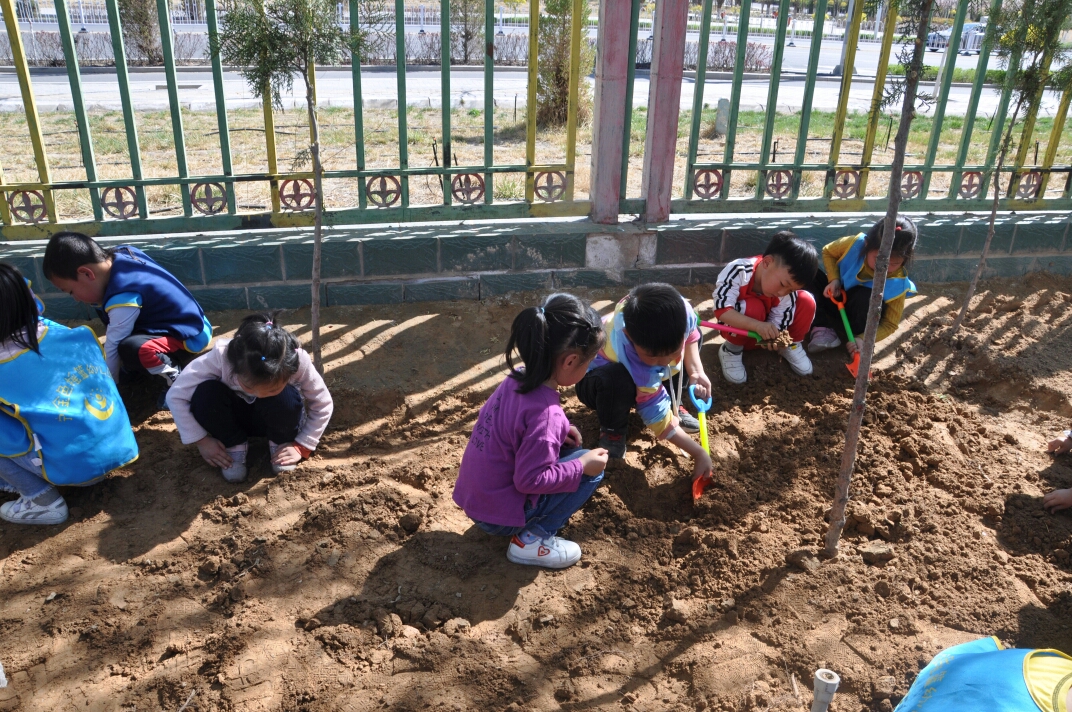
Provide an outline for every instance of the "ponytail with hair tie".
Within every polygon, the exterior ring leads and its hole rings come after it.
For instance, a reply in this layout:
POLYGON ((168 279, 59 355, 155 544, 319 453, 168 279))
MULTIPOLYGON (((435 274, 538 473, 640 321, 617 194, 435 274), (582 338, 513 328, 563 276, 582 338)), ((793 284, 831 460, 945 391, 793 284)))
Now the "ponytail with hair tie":
POLYGON ((541 306, 529 307, 520 312, 513 322, 505 354, 511 377, 520 382, 519 392, 526 393, 533 391, 552 376, 555 359, 568 350, 578 350, 589 360, 603 345, 602 322, 598 312, 571 294, 559 293, 548 297, 541 306), (515 367, 515 352, 523 363, 515 367))

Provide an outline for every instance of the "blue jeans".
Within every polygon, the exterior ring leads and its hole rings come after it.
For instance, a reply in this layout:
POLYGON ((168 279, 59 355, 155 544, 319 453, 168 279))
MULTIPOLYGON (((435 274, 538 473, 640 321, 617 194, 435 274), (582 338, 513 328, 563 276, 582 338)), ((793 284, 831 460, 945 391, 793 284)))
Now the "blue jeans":
MULTIPOLYGON (((525 508, 526 525, 520 527, 514 526, 492 524, 475 520, 476 525, 489 534, 499 536, 513 536, 527 530, 542 538, 549 538, 555 535, 559 529, 567 523, 570 517, 582 507, 597 489, 604 476, 602 472, 595 476, 582 475, 581 482, 576 492, 571 492, 541 495, 534 506, 526 501, 525 508)), ((565 448, 560 452, 559 463, 576 459, 587 453, 588 449, 576 448, 565 448)))
POLYGON ((34 498, 53 487, 41 476, 42 470, 40 465, 34 465, 31 461, 31 455, 27 454, 14 458, 0 457, 0 478, 11 486, 23 497, 34 498))

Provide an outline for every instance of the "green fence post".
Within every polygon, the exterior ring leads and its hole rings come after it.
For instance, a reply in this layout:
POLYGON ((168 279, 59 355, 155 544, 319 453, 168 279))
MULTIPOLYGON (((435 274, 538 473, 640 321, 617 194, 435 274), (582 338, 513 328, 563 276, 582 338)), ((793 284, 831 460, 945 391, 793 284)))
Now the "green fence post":
POLYGON ((56 15, 72 96, 72 103, 74 108, 79 135, 82 160, 85 169, 87 181, 91 184, 89 190, 94 219, 99 222, 104 219, 98 188, 93 185, 97 180, 95 157, 82 90, 79 65, 70 25, 70 20, 65 0, 55 0, 56 15))
POLYGON ((1018 70, 1022 56, 1022 48, 1017 46, 1012 49, 1010 54, 1005 82, 998 108, 991 122, 991 135, 984 167, 981 190, 978 197, 980 199, 985 198, 989 190, 990 174, 995 164, 1002 137, 1002 133, 1012 95, 1011 89, 1012 75, 1018 70))
POLYGON ((535 199, 535 175, 532 169, 535 165, 535 151, 537 95, 538 57, 538 39, 540 8, 540 0, 530 0, 529 13, 528 83, 527 90, 526 115, 526 167, 525 200, 531 206, 535 199))
POLYGON ((140 218, 145 219, 149 214, 144 186, 139 182, 143 180, 138 133, 130 93, 129 76, 120 19, 118 11, 117 0, 106 0, 106 7, 108 16, 111 40, 124 121, 125 132, 131 169, 131 177, 135 182, 134 189, 140 218))
MULTIPOLYGON (((223 84, 222 66, 219 54, 210 51, 219 137, 220 137, 221 163, 224 175, 228 177, 233 176, 233 171, 228 122, 223 84)), ((218 36, 216 0, 205 0, 205 7, 210 45, 218 36)), ((237 209, 234 180, 225 182, 228 213, 234 215, 237 209)))
POLYGON ((938 100, 935 107, 931 133, 924 164, 923 179, 919 198, 925 200, 928 196, 933 168, 941 135, 941 131, 949 92, 955 67, 955 58, 959 50, 964 21, 969 9, 969 0, 959 0, 949 43, 946 49, 945 71, 942 77, 938 100))
POLYGON ((732 87, 724 156, 724 161, 727 166, 723 173, 723 180, 721 197, 724 201, 730 196, 731 172, 728 165, 734 162, 734 154, 736 134, 743 80, 745 52, 741 48, 746 48, 750 22, 751 0, 741 0, 737 38, 734 74, 732 87))
POLYGON ((441 31, 440 35, 441 49, 441 94, 442 138, 441 144, 443 155, 442 189, 444 205, 451 205, 451 176, 448 170, 451 166, 452 155, 451 138, 451 96, 450 92, 451 82, 451 61, 450 18, 451 7, 450 0, 441 0, 441 31))
POLYGON ((827 0, 818 0, 815 14, 810 43, 810 50, 807 75, 802 103, 801 115, 794 161, 797 167, 793 172, 792 186, 789 197, 791 201, 795 201, 799 195, 800 184, 802 179, 802 172, 799 168, 806 160, 807 141, 810 124, 810 116, 821 49, 823 29, 827 6, 827 0))
POLYGON ((881 109, 893 40, 896 33, 896 21, 899 9, 899 0, 891 0, 888 7, 887 21, 883 34, 883 38, 878 63, 869 116, 868 124, 861 159, 861 168, 857 196, 862 199, 866 197, 866 192, 874 146, 879 122, 881 117, 881 109))
MULTIPOLYGON (((1042 82, 1031 101, 1028 112, 1025 117, 1018 148, 1015 155, 1014 166, 1006 197, 1014 197, 1018 189, 1020 180, 1021 170, 1025 164, 1030 144, 1032 139, 1038 112, 1046 89, 1046 82, 1042 82)), ((1041 61, 1044 76, 1048 76, 1054 53, 1049 51, 1043 54, 1041 61)))
POLYGON ((840 159, 840 152, 847 115, 848 103, 854 69, 860 29, 865 3, 861 0, 857 0, 854 7, 854 13, 846 29, 849 34, 847 41, 845 64, 842 68, 842 78, 828 164, 827 176, 824 189, 824 198, 830 199, 833 190, 835 169, 840 159))
MULTIPOLYGON (((694 166, 696 162, 705 88, 707 63, 708 59, 713 0, 704 0, 702 8, 693 103, 690 131, 689 145, 685 179, 684 198, 689 201, 693 196, 695 180, 695 173, 694 166)), ((627 135, 630 127, 626 125, 627 135)), ((635 57, 635 53, 630 57, 635 57)))
POLYGON ((639 17, 641 0, 632 0, 630 23, 630 30, 625 113, 622 158, 622 166, 620 190, 620 201, 626 200, 627 194, 628 169, 631 138, 631 127, 633 112, 634 85, 636 70, 636 59, 639 29, 639 17))
POLYGON ((570 60, 568 83, 568 96, 566 150, 566 161, 567 169, 564 199, 569 202, 574 200, 577 125, 580 71, 581 35, 582 23, 587 24, 587 18, 581 18, 582 6, 582 0, 573 0, 571 29, 570 60))
POLYGON ((408 155, 408 137, 407 114, 408 108, 406 94, 406 60, 404 12, 405 12, 405 0, 395 0, 396 60, 396 69, 399 145, 400 189, 401 195, 401 205, 403 209, 408 208, 409 204, 408 155))
POLYGON ((485 46, 484 69, 484 179, 485 183, 484 202, 487 206, 493 203, 493 182, 494 174, 487 170, 494 165, 494 57, 495 53, 494 38, 494 0, 485 0, 485 46))
POLYGON ((180 189, 184 216, 191 217, 190 185, 180 179, 188 178, 184 133, 181 112, 181 107, 179 103, 170 16, 170 8, 168 0, 157 0, 157 8, 159 20, 161 46, 167 83, 171 116, 180 189))
MULTIPOLYGON (((364 171, 366 167, 363 124, 363 102, 361 64, 361 55, 362 47, 358 44, 358 40, 361 36, 360 31, 359 0, 349 0, 349 14, 352 49, 351 69, 354 103, 355 147, 356 155, 356 166, 358 171, 364 171)), ((364 211, 367 207, 367 201, 366 188, 367 178, 359 175, 358 180, 360 185, 358 193, 359 209, 364 211)))

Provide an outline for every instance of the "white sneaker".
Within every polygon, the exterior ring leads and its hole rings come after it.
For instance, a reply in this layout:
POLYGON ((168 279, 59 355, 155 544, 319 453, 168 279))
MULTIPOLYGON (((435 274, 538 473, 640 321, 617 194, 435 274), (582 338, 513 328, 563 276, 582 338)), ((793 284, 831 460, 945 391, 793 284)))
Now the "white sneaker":
POLYGON ((815 353, 841 346, 841 340, 833 329, 826 327, 814 327, 810 333, 810 340, 807 347, 807 352, 811 353, 815 353))
POLYGON ((38 504, 32 499, 20 496, 18 500, 7 502, 0 506, 0 518, 9 522, 20 524, 45 525, 55 525, 64 522, 68 517, 68 508, 63 498, 58 496, 55 501, 45 505, 38 504))
POLYGON ((802 343, 798 342, 779 350, 779 354, 788 361, 793 371, 799 375, 806 376, 813 374, 813 367, 811 362, 806 353, 802 343))
POLYGON ((562 569, 571 566, 580 560, 582 553, 580 547, 574 542, 557 537, 552 537, 526 545, 522 543, 519 537, 514 536, 508 548, 507 555, 508 560, 517 564, 539 566, 554 569, 562 569))
MULTIPOLYGON (((273 462, 272 461, 271 466, 273 473, 277 475, 284 472, 289 472, 293 471, 297 468, 297 464, 289 465, 278 465, 273 462)), ((283 445, 279 445, 269 440, 269 443, 270 458, 274 458, 277 451, 283 447, 283 445)))
POLYGON ((727 381, 734 384, 744 384, 747 380, 747 373, 743 364, 743 351, 740 353, 734 353, 728 350, 723 343, 718 352, 719 360, 722 368, 722 372, 727 381))
POLYGON ((248 472, 246 463, 248 448, 248 443, 244 443, 228 450, 227 451, 233 461, 230 467, 221 469, 221 473, 226 481, 232 483, 238 483, 242 482, 246 479, 248 472))

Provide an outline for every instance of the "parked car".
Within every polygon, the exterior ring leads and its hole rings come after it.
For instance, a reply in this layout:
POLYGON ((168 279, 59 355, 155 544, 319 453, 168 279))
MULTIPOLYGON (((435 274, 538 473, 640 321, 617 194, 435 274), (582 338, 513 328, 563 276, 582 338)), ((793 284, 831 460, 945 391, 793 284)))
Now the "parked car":
MULTIPOLYGON (((963 27, 959 52, 980 54, 986 31, 986 23, 966 23, 963 27)), ((944 30, 929 33, 927 42, 927 46, 930 51, 936 52, 947 47, 952 33, 952 27, 944 30)))

